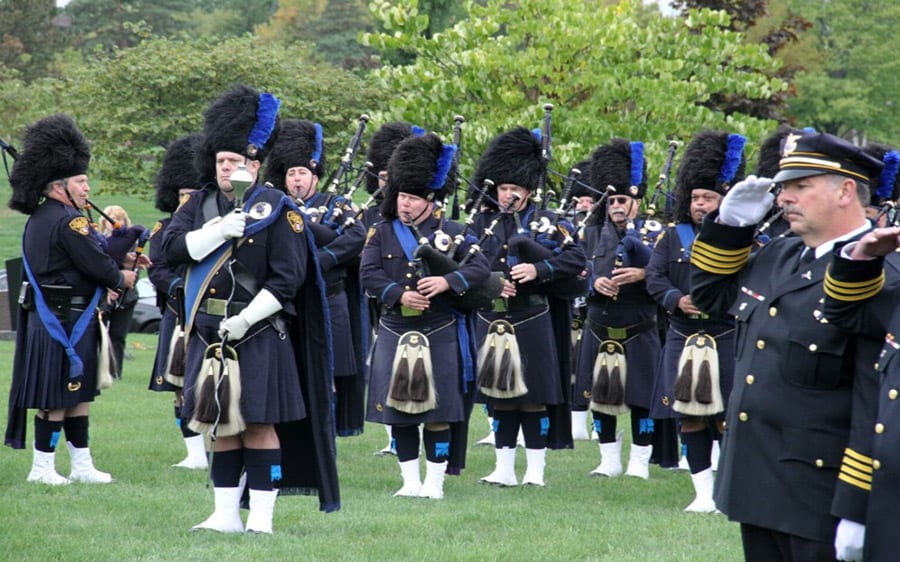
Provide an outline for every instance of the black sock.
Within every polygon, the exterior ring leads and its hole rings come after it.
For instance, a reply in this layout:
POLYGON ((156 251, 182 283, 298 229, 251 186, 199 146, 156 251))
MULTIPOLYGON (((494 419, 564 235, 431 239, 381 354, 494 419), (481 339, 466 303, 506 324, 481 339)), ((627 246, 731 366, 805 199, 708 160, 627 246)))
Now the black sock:
POLYGON ((239 485, 240 477, 244 464, 243 448, 225 451, 216 451, 213 456, 213 463, 211 469, 211 477, 215 487, 220 488, 233 488, 239 485))
POLYGON ((708 429, 694 432, 681 432, 681 439, 687 450, 686 456, 692 475, 701 472, 711 467, 712 438, 708 429))
POLYGON ((63 423, 64 430, 67 441, 71 442, 72 446, 78 448, 86 448, 89 444, 89 420, 88 416, 77 416, 75 417, 68 417, 64 418, 63 423))
POLYGON ((273 483, 281 478, 281 449, 254 449, 244 448, 244 464, 247 474, 247 485, 248 489, 267 491, 273 490, 273 483))
POLYGON ((520 423, 519 410, 494 410, 493 423, 495 438, 495 448, 515 448, 517 445, 517 440, 520 423))
POLYGON ((419 458, 419 450, 420 442, 418 425, 392 425, 391 430, 397 453, 398 461, 403 462, 419 458))
POLYGON ((616 435, 617 420, 616 416, 600 413, 592 410, 594 431, 597 433, 600 443, 611 443, 616 441, 616 435))
POLYGON ((533 412, 521 412, 521 418, 522 430, 526 448, 531 449, 545 449, 547 445, 547 440, 549 429, 549 419, 547 411, 537 411, 533 412))
POLYGON ((35 428, 34 433, 34 448, 39 451, 50 453, 54 453, 60 436, 63 423, 62 421, 51 421, 48 419, 43 419, 36 415, 34 419, 35 428))
POLYGON ((449 460, 450 435, 450 428, 445 430, 431 431, 426 429, 423 433, 423 437, 425 448, 426 460, 436 463, 441 463, 449 460))

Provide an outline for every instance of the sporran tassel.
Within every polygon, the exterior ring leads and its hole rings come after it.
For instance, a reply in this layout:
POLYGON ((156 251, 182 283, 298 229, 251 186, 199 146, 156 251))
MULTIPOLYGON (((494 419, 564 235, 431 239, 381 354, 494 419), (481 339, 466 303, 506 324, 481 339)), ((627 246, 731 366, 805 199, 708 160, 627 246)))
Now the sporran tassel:
POLYGON ((691 395, 693 383, 693 362, 690 357, 684 361, 681 369, 674 386, 673 393, 676 400, 687 402, 691 400, 691 395))

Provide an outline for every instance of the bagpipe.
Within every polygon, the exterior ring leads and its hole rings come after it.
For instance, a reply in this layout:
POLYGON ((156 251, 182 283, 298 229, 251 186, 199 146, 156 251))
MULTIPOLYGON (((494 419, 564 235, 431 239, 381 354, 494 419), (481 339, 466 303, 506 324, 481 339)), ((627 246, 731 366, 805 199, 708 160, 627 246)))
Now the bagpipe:
MULTIPOLYGON (((545 113, 544 116, 543 126, 541 132, 541 144, 542 142, 541 157, 548 165, 552 158, 551 145, 552 138, 551 123, 551 114, 554 107, 551 103, 546 103, 543 107, 545 113)), ((546 171, 539 177, 538 182, 533 198, 533 202, 537 204, 541 209, 546 208, 548 200, 544 196, 544 189, 546 185, 547 175, 546 171)))
POLYGON ((658 180, 654 188, 654 192, 645 208, 645 212, 642 218, 642 223, 640 231, 642 241, 647 244, 651 237, 655 238, 662 229, 663 225, 660 221, 656 219, 660 196, 665 195, 665 214, 668 215, 674 198, 667 186, 674 160, 674 157, 678 147, 677 141, 669 141, 667 156, 662 170, 658 177, 658 180))

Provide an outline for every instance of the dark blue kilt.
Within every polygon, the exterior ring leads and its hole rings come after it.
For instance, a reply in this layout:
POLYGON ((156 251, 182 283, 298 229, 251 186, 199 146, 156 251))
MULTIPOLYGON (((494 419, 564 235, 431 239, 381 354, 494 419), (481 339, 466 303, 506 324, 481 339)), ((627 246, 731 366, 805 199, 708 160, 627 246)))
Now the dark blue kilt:
MULTIPOLYGON (((657 328, 653 326, 623 342, 627 364, 627 373, 625 393, 625 404, 649 409, 656 376, 657 363, 661 345, 657 328)), ((573 392, 573 405, 587 407, 590 402, 590 393, 593 383, 593 370, 601 340, 592 329, 592 323, 605 323, 600 307, 588 306, 589 321, 585 323, 578 355, 576 359, 576 380, 573 392)), ((618 328, 636 324, 647 318, 639 315, 630 318, 624 317, 617 318, 618 328)), ((649 312, 655 314, 655 308, 649 312)))
MULTIPOLYGON (((301 392, 297 363, 290 338, 282 339, 272 326, 264 322, 252 326, 244 340, 228 343, 237 350, 240 367, 241 394, 240 409, 242 416, 247 423, 268 424, 300 420, 307 415, 301 392)), ((193 414, 195 401, 194 390, 199 376, 205 350, 209 344, 221 342, 216 332, 223 317, 198 313, 195 318, 194 325, 188 344, 185 373, 183 417, 188 420, 193 414)))
POLYGON ((505 319, 513 325, 521 357, 523 375, 528 392, 523 396, 507 399, 499 399, 486 396, 479 392, 476 398, 476 402, 502 406, 525 404, 562 404, 566 402, 561 385, 560 363, 554 338, 554 329, 548 305, 540 305, 506 312, 478 311, 475 330, 479 349, 485 340, 491 322, 498 319, 505 319))
POLYGON ((353 341, 353 329, 351 325, 346 291, 342 291, 334 295, 328 297, 332 334, 334 373, 334 377, 351 376, 358 374, 355 349, 353 341))
POLYGON ((462 421, 465 417, 462 389, 462 370, 457 332, 457 324, 453 315, 434 312, 427 312, 420 316, 404 317, 399 314, 385 314, 380 319, 369 372, 369 387, 366 419, 371 422, 393 425, 428 423, 450 423, 462 421), (385 404, 389 390, 395 352, 401 335, 410 331, 419 331, 428 337, 437 404, 435 409, 419 414, 410 414, 399 411, 385 404))
POLYGON ((182 388, 167 381, 165 377, 168 365, 169 353, 172 338, 175 332, 177 324, 177 316, 172 310, 166 307, 161 319, 159 336, 157 350, 149 384, 149 390, 160 392, 174 392, 182 388))

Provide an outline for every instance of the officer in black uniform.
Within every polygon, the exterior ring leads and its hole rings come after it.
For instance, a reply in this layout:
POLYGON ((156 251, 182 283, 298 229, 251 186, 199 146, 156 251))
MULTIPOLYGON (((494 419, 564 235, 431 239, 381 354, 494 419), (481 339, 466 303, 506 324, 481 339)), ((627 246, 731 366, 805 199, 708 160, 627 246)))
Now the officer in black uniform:
POLYGON ((337 194, 324 193, 318 190, 320 179, 324 177, 326 164, 321 125, 307 120, 291 119, 282 122, 277 141, 272 147, 266 170, 266 180, 273 186, 291 196, 303 209, 311 212, 307 222, 316 237, 318 259, 325 282, 330 314, 334 366, 337 433, 340 437, 362 434, 364 421, 365 386, 362 369, 364 359, 360 315, 361 292, 358 281, 358 259, 365 243, 366 231, 362 223, 353 218, 356 211, 347 204, 343 204, 337 194))
POLYGON ((690 255, 694 240, 704 217, 717 208, 727 186, 743 177, 743 137, 722 131, 700 131, 686 147, 676 178, 675 226, 669 226, 658 239, 646 271, 647 290, 667 313, 668 327, 650 412, 653 419, 680 418, 680 432, 695 492, 695 499, 684 510, 690 512, 712 512, 716 510, 713 498, 713 446, 719 440, 724 419, 724 403, 731 391, 734 366, 734 322, 729 318, 716 318, 702 313, 692 302, 690 294, 690 255), (697 391, 704 361, 710 378, 707 391, 697 391), (703 345, 685 344, 695 334, 703 345), (675 388, 681 389, 676 399, 675 388))
POLYGON ((67 484, 71 481, 110 483, 112 477, 94 467, 89 447, 89 406, 98 394, 98 330, 96 308, 101 298, 106 298, 106 290, 132 289, 137 276, 128 263, 122 271, 101 246, 101 237, 81 211, 86 206, 89 190, 87 172, 90 155, 88 142, 68 115, 57 114, 38 121, 26 130, 23 149, 10 174, 12 192, 9 207, 29 216, 23 236, 23 259, 29 284, 19 314, 8 422, 5 443, 14 448, 24 448, 27 409, 36 409, 33 466, 26 480, 53 485, 67 484), (73 469, 68 479, 60 475, 55 470, 55 452, 61 430, 65 431, 73 469))
POLYGON ((479 401, 493 407, 496 462, 494 471, 480 480, 499 486, 516 486, 518 482, 514 468, 518 433, 521 426, 525 442, 527 467, 522 481, 524 485, 544 486, 546 448, 572 448, 570 399, 571 347, 571 299, 587 291, 585 255, 573 237, 574 227, 530 200, 546 172, 546 162, 542 156, 542 141, 522 126, 495 136, 479 160, 472 183, 480 188, 489 179, 493 184, 485 195, 472 227, 472 233, 482 239, 481 246, 493 270, 504 276, 503 292, 491 309, 478 310, 476 321, 476 331, 479 347, 479 401))
POLYGON ((630 410, 632 443, 626 475, 649 479, 649 463, 652 452, 653 422, 649 416, 650 400, 655 378, 656 364, 661 345, 657 325, 657 305, 648 292, 645 282, 645 271, 658 230, 651 232, 637 216, 641 199, 647 190, 646 165, 643 156, 643 143, 616 138, 596 149, 592 155, 591 176, 595 188, 610 186, 616 190, 608 196, 605 220, 585 228, 582 242, 592 270, 591 289, 587 297, 587 319, 577 360, 574 403, 583 406, 590 405, 599 442, 601 461, 592 474, 613 477, 621 475, 621 439, 616 436, 617 415, 630 410))
MULTIPOLYGON (((900 463, 897 459, 898 444, 894 429, 898 417, 897 398, 900 394, 900 372, 897 361, 898 316, 896 312, 898 289, 900 285, 900 256, 896 251, 900 241, 900 229, 882 224, 855 244, 850 242, 834 254, 825 281, 825 316, 836 325, 854 332, 866 334, 884 342, 873 370, 858 371, 857 376, 870 383, 872 400, 862 402, 870 407, 872 418, 864 418, 871 423, 854 423, 854 430, 859 429, 872 437, 871 450, 856 449, 861 463, 862 471, 842 473, 840 477, 870 490, 864 525, 849 529, 842 545, 836 542, 838 559, 847 560, 890 560, 896 557, 895 537, 897 528, 896 491, 900 485, 900 463), (859 540, 864 536, 864 550, 860 553, 859 540)), ((897 176, 900 153, 885 145, 870 143, 865 150, 883 161, 885 166, 877 185, 872 185, 873 203, 894 201, 899 193, 897 176)))
POLYGON ((861 374, 875 362, 879 342, 852 336, 823 320, 822 282, 833 246, 857 238, 871 229, 865 217, 869 181, 881 172, 882 163, 851 144, 832 135, 800 132, 785 137, 779 173, 772 179, 750 176, 730 189, 717 210, 706 217, 692 251, 691 299, 700 310, 713 316, 736 315, 734 387, 727 408, 727 423, 715 488, 716 507, 740 523, 746 560, 835 560, 835 552, 858 540, 872 474, 865 431, 858 431, 854 417, 862 415, 856 401, 866 382, 861 374), (773 240, 751 256, 754 232, 773 202, 772 182, 783 185, 777 199, 795 236, 773 240))
POLYGON ((367 292, 377 298, 383 309, 371 362, 367 420, 392 426, 403 483, 395 496, 413 496, 439 499, 443 497, 443 483, 449 460, 451 443, 450 424, 467 420, 463 396, 474 383, 474 357, 472 336, 466 314, 450 296, 465 294, 484 282, 490 273, 486 258, 471 245, 475 240, 462 238, 458 244, 441 237, 462 235, 463 226, 434 216, 435 202, 446 194, 446 179, 456 146, 443 145, 438 135, 431 133, 422 136, 410 136, 396 147, 388 164, 388 188, 382 207, 384 221, 375 226, 363 252, 360 273, 367 292), (424 262, 417 252, 420 244, 429 246, 456 263, 466 262, 446 273, 431 273, 436 264, 424 262), (423 439, 426 458, 425 482, 420 479, 419 452, 420 448, 419 424, 424 424, 423 439))
MULTIPOLYGON (((201 181, 216 180, 207 188, 189 195, 172 218, 162 242, 168 263, 188 265, 185 287, 188 344, 185 370, 183 414, 196 430, 202 413, 196 407, 205 396, 207 370, 200 371, 208 346, 225 341, 237 352, 241 395, 231 400, 232 411, 222 405, 230 420, 242 418, 246 427, 228 435, 219 434, 216 424, 209 430, 216 435, 211 473, 215 489, 215 512, 194 528, 239 533, 245 529, 239 514, 241 472, 246 471, 250 510, 247 531, 271 534, 277 480, 283 490, 288 480, 291 442, 280 429, 307 418, 313 430, 321 423, 325 436, 303 462, 318 462, 319 494, 324 511, 339 508, 334 471, 331 406, 332 381, 325 341, 313 341, 311 333, 299 338, 296 329, 315 321, 322 340, 327 340, 321 297, 317 308, 305 308, 299 299, 314 285, 319 274, 310 255, 312 242, 301 213, 282 192, 257 185, 257 175, 277 132, 278 101, 275 97, 240 84, 214 101, 204 113, 204 139, 196 155, 201 181), (243 211, 234 208, 239 196, 237 179, 250 184, 242 201, 243 211), (325 361, 313 370, 305 364, 313 353, 326 353, 325 361)), ((303 302, 315 306, 315 299, 303 302)))
POLYGON ((172 266, 166 261, 162 246, 162 240, 172 215, 177 209, 181 198, 199 187, 200 182, 194 163, 196 149, 201 141, 201 134, 192 134, 180 138, 170 144, 156 178, 155 191, 155 207, 169 216, 158 221, 151 231, 150 244, 150 258, 153 264, 148 270, 148 275, 156 290, 157 304, 162 314, 157 351, 148 388, 155 392, 174 392, 174 412, 176 423, 182 435, 187 451, 187 456, 173 467, 204 470, 208 468, 204 436, 190 429, 188 421, 182 417, 184 369, 183 306, 183 292, 185 265, 172 266))

